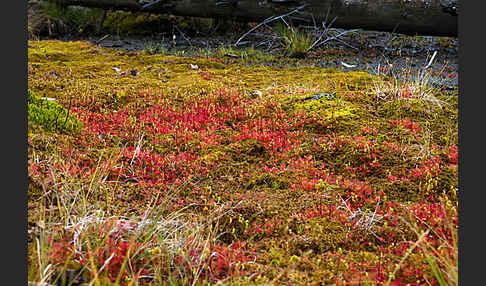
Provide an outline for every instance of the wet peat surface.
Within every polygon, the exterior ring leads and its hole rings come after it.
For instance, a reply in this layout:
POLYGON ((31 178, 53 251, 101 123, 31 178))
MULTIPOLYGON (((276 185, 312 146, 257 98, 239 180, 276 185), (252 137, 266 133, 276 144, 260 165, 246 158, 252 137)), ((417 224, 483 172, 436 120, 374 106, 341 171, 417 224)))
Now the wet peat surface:
MULTIPOLYGON (((277 56, 278 60, 264 61, 245 61, 245 65, 262 65, 280 67, 312 66, 326 68, 332 68, 342 71, 364 71, 373 74, 387 74, 401 80, 416 80, 418 75, 428 66, 428 83, 434 87, 456 94, 458 87, 458 55, 459 43, 457 38, 426 36, 411 36, 393 33, 361 30, 351 32, 341 29, 332 29, 333 35, 345 34, 313 49, 303 59, 290 59, 282 56, 282 49, 278 47, 257 47, 261 52, 277 56), (437 52, 430 65, 429 63, 435 51, 437 52)), ((235 34, 212 36, 202 36, 190 37, 180 33, 176 37, 164 35, 148 37, 121 37, 113 35, 107 35, 100 37, 75 38, 71 36, 62 37, 57 39, 65 41, 84 40, 103 47, 133 51, 162 50, 171 54, 195 57, 202 56, 202 51, 210 54, 222 46, 237 50, 257 45, 262 40, 250 35, 245 38, 246 44, 235 47, 235 43, 241 34, 235 34)))

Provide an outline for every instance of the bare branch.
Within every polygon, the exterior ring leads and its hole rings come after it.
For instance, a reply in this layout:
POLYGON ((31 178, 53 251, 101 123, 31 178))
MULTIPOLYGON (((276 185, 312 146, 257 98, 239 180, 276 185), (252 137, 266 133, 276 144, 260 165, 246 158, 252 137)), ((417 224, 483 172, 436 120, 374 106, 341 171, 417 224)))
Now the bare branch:
POLYGON ((234 45, 237 46, 239 45, 240 41, 252 32, 259 28, 263 25, 267 25, 267 24, 279 19, 283 21, 287 26, 288 27, 289 26, 287 22, 286 22, 284 18, 296 13, 302 13, 301 9, 305 8, 309 4, 304 4, 289 12, 281 15, 279 16, 272 16, 268 18, 248 31, 239 38, 234 45))

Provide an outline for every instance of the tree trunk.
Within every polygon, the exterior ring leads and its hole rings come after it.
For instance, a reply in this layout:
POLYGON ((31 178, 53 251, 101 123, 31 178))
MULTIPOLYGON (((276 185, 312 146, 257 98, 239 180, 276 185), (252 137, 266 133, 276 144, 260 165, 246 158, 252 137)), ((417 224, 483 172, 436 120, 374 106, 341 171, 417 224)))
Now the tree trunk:
POLYGON ((161 14, 166 13, 181 16, 186 16, 220 18, 230 17, 236 20, 248 22, 260 22, 272 16, 277 16, 290 11, 301 5, 308 4, 297 17, 311 21, 315 20, 318 25, 327 18, 328 23, 335 17, 337 18, 331 27, 348 29, 355 28, 383 31, 394 31, 398 33, 446 36, 457 36, 457 26, 458 0, 305 0, 170 0, 153 0, 150 5, 142 5, 136 0, 48 0, 63 5, 73 5, 133 11, 142 11, 161 14))

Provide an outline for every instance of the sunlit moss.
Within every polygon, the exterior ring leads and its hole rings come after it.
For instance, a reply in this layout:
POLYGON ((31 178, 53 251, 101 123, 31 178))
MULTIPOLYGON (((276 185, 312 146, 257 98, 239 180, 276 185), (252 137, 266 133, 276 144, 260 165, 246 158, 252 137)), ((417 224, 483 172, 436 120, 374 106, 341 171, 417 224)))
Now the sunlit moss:
POLYGON ((28 119, 30 128, 35 128, 35 125, 39 125, 49 131, 58 130, 62 132, 74 132, 82 128, 82 124, 75 119, 71 113, 70 115, 68 110, 55 102, 51 102, 52 99, 36 96, 31 90, 28 90, 28 119))

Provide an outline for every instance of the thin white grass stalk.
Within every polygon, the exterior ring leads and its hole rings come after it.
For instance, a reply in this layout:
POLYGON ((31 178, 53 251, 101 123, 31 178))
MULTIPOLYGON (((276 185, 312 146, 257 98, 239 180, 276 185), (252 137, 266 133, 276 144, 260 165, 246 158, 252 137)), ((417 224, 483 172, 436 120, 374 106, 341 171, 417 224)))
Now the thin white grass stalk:
MULTIPOLYGON (((193 281, 192 286, 196 285, 196 284, 201 273, 204 267, 205 266, 200 264, 202 263, 206 264, 205 259, 205 253, 208 252, 208 244, 212 233, 212 229, 210 229, 201 254, 201 258, 199 260, 198 265, 196 269, 198 269, 196 272, 197 275, 195 276, 193 281)), ((216 227, 217 229, 217 226, 216 227)))
POLYGON ((60 217, 64 218, 62 211, 61 202, 62 198, 61 198, 59 189, 57 185, 57 182, 56 177, 53 170, 49 164, 48 167, 53 181, 53 185, 56 191, 56 200, 59 213, 60 217))
POLYGON ((42 269, 43 267, 42 262, 43 260, 41 259, 42 255, 41 256, 40 242, 38 238, 36 238, 37 257, 39 266, 39 273, 41 274, 43 273, 43 269, 42 269))
POLYGON ((87 241, 88 253, 88 258, 91 268, 91 272, 94 273, 94 277, 90 283, 89 282, 89 286, 92 286, 93 284, 97 285, 101 285, 100 284, 98 276, 98 271, 94 262, 92 251, 91 243, 90 242, 89 237, 86 237, 87 241))
POLYGON ((83 205, 83 209, 84 213, 87 213, 87 192, 84 191, 84 186, 81 186, 81 193, 83 205))
POLYGON ((66 212, 70 214, 73 212, 74 208, 78 201, 78 197, 81 192, 82 189, 79 188, 79 189, 72 191, 74 192, 74 196, 73 201, 71 204, 69 209, 66 209, 66 212))
POLYGON ((48 279, 52 276, 54 269, 50 269, 52 268, 52 264, 48 264, 44 269, 45 256, 46 255, 45 251, 46 251, 45 247, 41 247, 40 241, 36 237, 37 248, 37 252, 39 267, 39 276, 40 274, 39 280, 39 284, 42 284, 48 279))
MULTIPOLYGON (((377 99, 385 99, 389 97, 386 93, 391 93, 393 97, 391 100, 410 100, 417 99, 429 102, 441 108, 444 103, 432 95, 433 89, 429 87, 428 88, 430 77, 424 72, 429 68, 433 61, 435 57, 436 53, 434 54, 425 67, 419 71, 417 73, 415 80, 410 81, 407 86, 411 89, 412 94, 411 98, 401 98, 401 89, 403 86, 399 78, 402 75, 395 73, 392 69, 393 83, 394 87, 392 88, 387 86, 382 82, 374 81, 374 92, 376 93, 377 99)), ((381 74, 379 70, 380 68, 379 64, 377 74, 379 77, 381 74)))
POLYGON ((98 271, 98 275, 100 275, 104 268, 107 266, 114 256, 115 253, 113 252, 105 261, 101 268, 98 271))
POLYGON ((373 222, 377 212, 378 206, 380 201, 379 199, 376 205, 375 209, 371 218, 371 222, 373 222))
POLYGON ((434 51, 434 52, 430 60, 426 66, 424 67, 423 71, 427 70, 432 64, 434 59, 435 59, 436 55, 437 55, 437 51, 434 51))
POLYGON ((143 132, 139 139, 136 146, 135 150, 130 162, 130 167, 132 167, 135 157, 136 157, 140 154, 142 143, 144 136, 143 132))
POLYGON ((86 202, 87 196, 88 198, 91 192, 94 181, 99 168, 101 163, 101 159, 104 153, 104 150, 100 155, 99 159, 98 160, 97 167, 95 168, 95 172, 94 172, 87 191, 85 200, 86 202))
POLYGON ((344 208, 346 208, 351 214, 352 212, 348 205, 347 206, 347 202, 341 197, 342 196, 338 194, 339 197, 343 203, 344 207, 341 205, 337 207, 337 209, 344 208))
POLYGON ((42 273, 42 276, 39 282, 41 285, 45 283, 46 283, 47 279, 49 279, 52 275, 54 273, 54 269, 50 269, 52 268, 52 264, 48 264, 47 266, 42 273))

